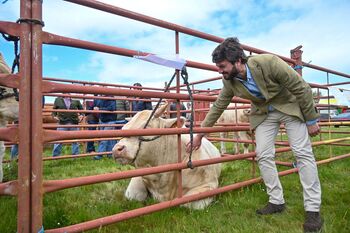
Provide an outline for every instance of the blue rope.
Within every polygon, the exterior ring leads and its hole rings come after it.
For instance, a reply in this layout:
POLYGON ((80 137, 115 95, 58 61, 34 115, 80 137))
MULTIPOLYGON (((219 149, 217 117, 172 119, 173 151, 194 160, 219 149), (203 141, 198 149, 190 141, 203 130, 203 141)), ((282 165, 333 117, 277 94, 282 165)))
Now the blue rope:
POLYGON ((299 65, 297 65, 293 67, 294 70, 301 69, 303 69, 303 66, 299 65))
POLYGON ((40 233, 44 233, 44 227, 42 225, 42 228, 37 232, 40 233))

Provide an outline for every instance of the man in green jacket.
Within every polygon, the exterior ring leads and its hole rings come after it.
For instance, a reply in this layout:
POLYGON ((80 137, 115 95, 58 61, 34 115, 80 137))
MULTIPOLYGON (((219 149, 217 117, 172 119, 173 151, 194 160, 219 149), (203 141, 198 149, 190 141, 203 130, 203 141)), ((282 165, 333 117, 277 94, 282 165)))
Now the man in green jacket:
MULTIPOLYGON (((52 114, 55 119, 57 120, 59 125, 78 125, 81 120, 83 116, 82 115, 77 113, 78 112, 53 112, 52 114)), ((83 110, 83 108, 79 100, 72 100, 70 96, 62 98, 63 97, 58 97, 55 99, 53 109, 76 110, 83 110)), ((60 156, 62 149, 62 144, 56 143, 58 144, 54 144, 53 152, 53 156, 60 156)), ((73 143, 72 144, 72 154, 75 155, 79 154, 79 143, 75 142, 73 143)), ((57 130, 62 131, 75 131, 80 129, 77 127, 58 127, 57 130)))
MULTIPOLYGON (((315 107, 310 86, 286 63, 276 56, 267 54, 246 57, 237 38, 227 38, 212 52, 212 59, 218 68, 219 73, 223 75, 223 87, 217 99, 214 103, 202 124, 202 127, 209 127, 214 125, 217 120, 235 96, 251 100, 251 107, 250 126, 255 131, 256 143, 256 154, 262 177, 266 186, 269 197, 269 201, 266 206, 256 211, 260 215, 272 214, 284 211, 285 205, 282 188, 274 160, 275 152, 274 142, 281 123, 285 125, 291 147, 296 158, 301 183, 303 188, 304 206, 306 213, 306 219, 304 225, 304 232, 313 232, 322 229, 322 220, 320 215, 321 195, 321 190, 317 167, 313 153, 309 135, 314 136, 318 134, 320 129, 317 123, 319 116, 315 107)), ((198 134, 194 137, 192 149, 197 150, 201 144, 201 139, 206 134, 198 134)), ((187 143, 187 152, 191 151, 191 144, 187 143)))

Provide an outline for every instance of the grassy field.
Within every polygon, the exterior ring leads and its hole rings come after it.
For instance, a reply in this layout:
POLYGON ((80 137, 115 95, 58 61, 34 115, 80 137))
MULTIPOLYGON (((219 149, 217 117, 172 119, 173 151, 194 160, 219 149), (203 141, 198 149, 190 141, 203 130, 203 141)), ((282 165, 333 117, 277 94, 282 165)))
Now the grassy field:
MULTIPOLYGON (((138 232, 166 233, 181 232, 185 233, 238 232, 278 232, 297 233, 302 232, 302 226, 304 219, 302 192, 297 173, 281 178, 287 205, 287 210, 282 214, 271 216, 257 216, 254 211, 267 203, 267 197, 264 185, 258 184, 219 195, 209 207, 201 211, 190 210, 182 207, 176 207, 90 231, 88 232, 111 232, 115 233, 138 232)), ((47 194, 44 199, 44 228, 48 229, 61 227, 106 216, 156 203, 151 199, 143 203, 125 200, 123 194, 129 180, 124 180, 69 189, 47 194)), ((346 233, 350 232, 350 158, 319 166, 319 173, 322 186, 322 214, 325 222, 323 232, 346 233)), ((122 166, 115 164, 113 160, 105 158, 96 162, 90 158, 55 161, 45 161, 44 166, 44 179, 60 179, 112 172, 131 169, 131 166, 122 166)), ((252 178, 251 170, 252 166, 250 161, 236 161, 224 163, 220 182, 220 186, 226 185, 252 178)), ((17 206, 15 197, 0 196, 0 233, 16 232, 16 222, 17 206)), ((317 160, 328 158, 331 151, 333 156, 350 153, 350 147, 319 146, 314 148, 317 160)), ((16 163, 5 165, 5 179, 16 179, 16 163)), ((277 159, 289 162, 292 158, 290 153, 286 153, 277 159)), ((339 128, 350 132, 350 128, 339 128)), ((288 168, 279 166, 280 171, 288 168)), ((322 139, 326 139, 328 135, 324 134, 322 139)), ((45 154, 49 155, 51 153, 48 149, 45 154)))

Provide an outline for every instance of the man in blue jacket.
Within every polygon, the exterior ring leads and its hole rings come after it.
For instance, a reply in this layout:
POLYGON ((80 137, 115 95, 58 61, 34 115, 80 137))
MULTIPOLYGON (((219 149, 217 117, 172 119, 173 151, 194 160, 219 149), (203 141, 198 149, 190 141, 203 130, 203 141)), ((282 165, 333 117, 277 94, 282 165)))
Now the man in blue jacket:
MULTIPOLYGON (((138 111, 136 112, 140 111, 147 110, 152 110, 152 103, 149 101, 138 100, 134 100, 133 102, 132 100, 132 111, 138 111)), ((134 83, 133 86, 137 87, 141 87, 143 86, 139 83, 134 83)), ((135 88, 135 90, 143 90, 140 88, 135 88)))
MULTIPOLYGON (((111 111, 111 113, 100 113, 99 116, 99 124, 107 125, 116 124, 117 116, 117 114, 112 112, 117 110, 116 109, 116 101, 111 99, 100 99, 95 101, 94 102, 94 110, 109 111, 111 111)), ((112 151, 113 148, 116 143, 116 140, 102 140, 104 141, 100 141, 99 145, 98 150, 99 153, 104 152, 108 152, 112 151)), ((100 130, 113 130, 116 128, 113 126, 102 126, 101 125, 100 130)), ((98 155, 93 157, 96 161, 100 159, 104 156, 100 155, 98 155)), ((109 158, 112 155, 108 155, 109 158)))

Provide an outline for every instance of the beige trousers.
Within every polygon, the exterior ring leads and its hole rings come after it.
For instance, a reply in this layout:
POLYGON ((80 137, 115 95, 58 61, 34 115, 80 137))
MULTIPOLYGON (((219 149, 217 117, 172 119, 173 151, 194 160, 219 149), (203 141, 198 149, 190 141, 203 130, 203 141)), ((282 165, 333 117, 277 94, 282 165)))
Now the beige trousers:
POLYGON ((305 211, 310 211, 319 212, 321 203, 321 190, 317 167, 313 153, 308 131, 305 123, 300 121, 297 117, 289 116, 276 110, 274 110, 268 114, 267 119, 256 128, 255 136, 256 138, 256 148, 257 158, 261 174, 267 189, 267 193, 269 196, 269 202, 276 204, 281 204, 285 203, 283 195, 283 190, 279 178, 276 166, 274 161, 275 155, 275 148, 274 143, 281 123, 284 123, 287 133, 289 143, 296 158, 300 181, 303 188, 304 207, 305 211))

